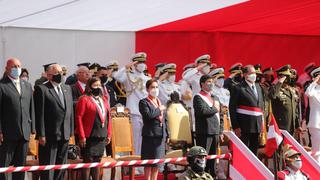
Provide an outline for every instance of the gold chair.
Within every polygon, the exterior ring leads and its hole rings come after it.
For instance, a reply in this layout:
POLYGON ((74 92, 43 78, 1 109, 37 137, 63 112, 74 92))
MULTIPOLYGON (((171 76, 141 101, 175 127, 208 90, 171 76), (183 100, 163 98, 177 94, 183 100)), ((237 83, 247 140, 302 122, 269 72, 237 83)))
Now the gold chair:
MULTIPOLYGON (((128 108, 125 108, 121 106, 116 107, 111 109, 112 127, 112 135, 111 139, 112 147, 112 158, 117 161, 124 161, 139 160, 142 158, 138 155, 134 155, 133 139, 133 135, 130 117, 130 112, 128 108), (118 157, 118 153, 127 153, 130 155, 119 156, 118 157)), ((135 174, 134 167, 130 166, 129 169, 130 179, 133 179, 135 174)), ((116 168, 112 168, 111 177, 113 179, 115 179, 116 168)), ((121 170, 121 174, 123 180, 124 178, 124 169, 122 166, 121 170)), ((105 157, 101 160, 103 161, 109 157, 105 157)), ((102 176, 100 176, 100 179, 102 179, 102 176)))

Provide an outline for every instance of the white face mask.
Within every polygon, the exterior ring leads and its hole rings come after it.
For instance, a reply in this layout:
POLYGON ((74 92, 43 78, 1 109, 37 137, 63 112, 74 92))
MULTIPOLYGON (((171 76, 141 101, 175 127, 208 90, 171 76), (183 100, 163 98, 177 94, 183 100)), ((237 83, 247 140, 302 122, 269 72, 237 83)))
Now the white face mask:
POLYGON ((216 85, 217 86, 221 88, 224 86, 224 79, 222 78, 218 78, 220 79, 217 79, 215 83, 216 85))
POLYGON ((256 74, 252 73, 254 74, 249 74, 247 78, 248 78, 248 81, 253 82, 257 81, 256 80, 256 74))
POLYGON ((202 68, 202 72, 205 74, 208 74, 210 71, 210 67, 211 66, 207 65, 202 68))
POLYGON ((302 168, 302 160, 300 159, 295 159, 297 160, 293 161, 291 165, 295 168, 297 169, 295 170, 298 170, 302 168))
POLYGON ((154 97, 158 97, 159 93, 159 88, 154 88, 150 90, 150 95, 154 97))
POLYGON ((204 168, 206 167, 206 159, 204 158, 195 158, 194 163, 198 165, 199 167, 204 168))
POLYGON ((176 76, 174 75, 170 75, 168 79, 169 82, 174 83, 176 79, 176 76))
POLYGON ((146 64, 142 63, 139 63, 138 65, 137 63, 136 70, 141 73, 145 71, 146 69, 146 64))

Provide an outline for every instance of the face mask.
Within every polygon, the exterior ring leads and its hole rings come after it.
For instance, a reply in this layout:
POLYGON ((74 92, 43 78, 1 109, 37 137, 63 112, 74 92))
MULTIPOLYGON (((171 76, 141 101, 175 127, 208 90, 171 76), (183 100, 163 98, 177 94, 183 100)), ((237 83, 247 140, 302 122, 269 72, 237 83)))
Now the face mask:
POLYGON ((211 66, 207 65, 202 68, 202 72, 205 74, 208 74, 210 71, 210 67, 211 66))
POLYGON ((62 74, 58 73, 60 74, 53 75, 52 77, 52 81, 59 84, 62 82, 62 74))
POLYGON ((146 70, 146 64, 142 63, 141 63, 137 65, 136 68, 137 71, 142 73, 143 72, 146 70))
POLYGON ((214 84, 212 83, 208 83, 210 84, 207 84, 208 89, 211 90, 214 88, 214 84))
POLYGON ((150 95, 154 97, 157 97, 159 94, 159 89, 158 88, 154 88, 150 90, 150 95))
POLYGON ((217 86, 221 88, 224 86, 224 79, 222 78, 218 78, 220 79, 217 79, 215 83, 216 85, 217 86))
POLYGON ((30 80, 29 79, 28 77, 24 76, 25 77, 21 77, 20 79, 26 81, 30 80))
POLYGON ((249 74, 248 77, 247 77, 250 82, 255 82, 256 80, 256 74, 249 74))
POLYGON ((196 158, 195 157, 194 162, 191 163, 191 169, 197 173, 201 173, 204 172, 206 165, 206 159, 204 158, 196 158))
POLYGON ((234 76, 233 80, 237 82, 241 82, 242 80, 242 78, 241 74, 238 74, 234 76))
POLYGON ((91 88, 91 91, 92 95, 97 96, 101 95, 102 93, 101 88, 91 88))
POLYGON ((100 77, 101 82, 103 85, 106 81, 107 83, 108 77, 106 76, 101 76, 103 77, 100 77))
POLYGON ((302 165, 302 160, 300 159, 295 159, 297 160, 293 161, 291 165, 297 169, 297 170, 301 169, 302 165))
POLYGON ((168 79, 169 82, 174 83, 175 82, 176 76, 174 75, 170 75, 168 79))
POLYGON ((18 79, 21 73, 21 68, 12 68, 10 74, 11 77, 15 79, 18 79))

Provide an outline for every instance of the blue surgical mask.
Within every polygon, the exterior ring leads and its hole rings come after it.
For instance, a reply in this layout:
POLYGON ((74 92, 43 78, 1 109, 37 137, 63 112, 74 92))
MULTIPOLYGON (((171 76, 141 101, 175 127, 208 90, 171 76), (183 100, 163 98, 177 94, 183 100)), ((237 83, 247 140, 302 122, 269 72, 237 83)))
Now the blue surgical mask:
POLYGON ((220 79, 217 79, 215 83, 218 87, 222 88, 224 85, 224 79, 222 78, 218 78, 220 79))
POLYGON ((15 68, 15 67, 11 69, 10 76, 15 79, 18 79, 21 73, 21 68, 15 68))

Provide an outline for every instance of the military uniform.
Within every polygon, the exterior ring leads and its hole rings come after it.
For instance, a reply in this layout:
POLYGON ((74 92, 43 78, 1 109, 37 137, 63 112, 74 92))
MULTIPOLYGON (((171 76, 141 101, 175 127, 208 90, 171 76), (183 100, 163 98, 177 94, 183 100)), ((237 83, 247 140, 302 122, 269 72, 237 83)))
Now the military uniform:
MULTIPOLYGON (((171 82, 169 79, 165 79, 164 81, 159 82, 159 98, 162 104, 165 105, 167 104, 168 100, 170 100, 170 94, 174 92, 175 91, 179 93, 179 96, 181 96, 180 93, 180 86, 176 84, 173 80, 171 82)), ((168 72, 170 76, 170 74, 175 76, 176 70, 176 64, 171 63, 166 65, 161 69, 162 73, 164 73, 168 72)))
POLYGON ((196 173, 190 168, 189 168, 177 178, 180 180, 213 180, 212 176, 210 174, 205 172, 202 174, 201 175, 196 173))
POLYGON ((229 73, 234 77, 229 77, 225 80, 224 84, 224 88, 229 90, 229 92, 232 92, 235 86, 239 84, 242 80, 242 65, 241 63, 237 63, 233 65, 232 65, 230 69, 229 68, 229 73))
MULTIPOLYGON (((299 108, 298 106, 299 98, 296 93, 296 90, 287 84, 288 83, 283 84, 279 82, 278 82, 270 88, 269 98, 270 97, 271 98, 272 108, 273 113, 280 129, 286 130, 291 134, 293 134, 295 130, 299 127, 300 127, 299 120, 299 108)), ((278 76, 281 75, 289 76, 291 75, 290 70, 290 65, 286 65, 288 66, 284 66, 277 70, 278 76)))
MULTIPOLYGON (((126 104, 130 111, 132 123, 133 130, 135 154, 140 155, 141 151, 141 147, 142 137, 141 135, 142 129, 143 124, 142 117, 139 111, 139 101, 144 98, 147 97, 148 94, 146 90, 146 82, 151 78, 147 76, 142 72, 138 72, 138 71, 134 69, 131 71, 129 70, 124 67, 120 69, 119 70, 119 71, 114 74, 114 78, 124 85, 124 86, 126 90, 127 99, 126 104)), ((147 57, 146 53, 138 53, 133 56, 132 61, 138 61, 139 63, 143 63, 146 61, 146 57, 147 57)))
MULTIPOLYGON (((191 85, 190 83, 183 79, 182 78, 179 82, 180 88, 181 97, 182 101, 186 104, 187 107, 191 108, 193 106, 192 101, 192 92, 191 85)), ((190 70, 195 67, 194 63, 190 63, 190 64, 185 65, 183 69, 184 72, 183 72, 182 76, 190 70)))

